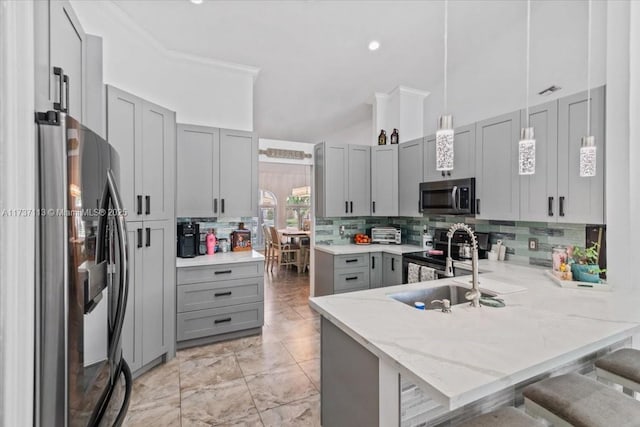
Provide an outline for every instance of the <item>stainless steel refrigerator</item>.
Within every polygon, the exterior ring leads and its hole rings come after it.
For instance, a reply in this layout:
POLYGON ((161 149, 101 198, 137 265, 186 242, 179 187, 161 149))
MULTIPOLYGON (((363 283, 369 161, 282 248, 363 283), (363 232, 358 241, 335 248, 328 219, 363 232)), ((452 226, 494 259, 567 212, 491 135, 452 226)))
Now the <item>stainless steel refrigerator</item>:
POLYGON ((36 113, 38 140, 38 168, 39 172, 37 250, 36 389, 34 426, 109 426, 121 424, 128 408, 132 379, 127 363, 122 357, 121 336, 128 293, 128 249, 125 216, 118 191, 119 179, 119 155, 105 140, 62 111, 36 113))

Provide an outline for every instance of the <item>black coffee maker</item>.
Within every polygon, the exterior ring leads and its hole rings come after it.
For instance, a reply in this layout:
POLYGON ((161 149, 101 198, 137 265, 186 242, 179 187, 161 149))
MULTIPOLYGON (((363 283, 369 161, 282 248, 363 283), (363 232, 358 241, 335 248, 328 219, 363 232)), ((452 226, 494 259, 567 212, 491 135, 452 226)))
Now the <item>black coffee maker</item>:
POLYGON ((198 255, 199 243, 199 224, 194 222, 190 223, 181 223, 177 224, 177 256, 183 258, 191 258, 198 255))

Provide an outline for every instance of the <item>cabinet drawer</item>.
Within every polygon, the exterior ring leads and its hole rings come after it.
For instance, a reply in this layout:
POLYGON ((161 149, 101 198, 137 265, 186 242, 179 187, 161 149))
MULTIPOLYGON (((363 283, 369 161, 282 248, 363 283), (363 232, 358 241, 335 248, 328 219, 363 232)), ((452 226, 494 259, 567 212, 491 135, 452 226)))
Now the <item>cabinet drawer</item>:
POLYGON ((264 277, 256 277, 254 278, 239 279, 216 282, 206 282, 193 284, 189 284, 178 287, 177 292, 177 312, 179 313, 241 304, 258 302, 263 300, 263 289, 264 277))
POLYGON ((369 271, 359 269, 355 270, 351 269, 352 270, 343 270, 335 271, 334 276, 334 293, 339 293, 347 291, 361 290, 369 288, 369 271))
POLYGON ((238 305, 177 314, 177 340, 182 341, 225 333, 262 326, 264 322, 264 313, 263 302, 238 305))
POLYGON ((177 284, 180 285, 206 282, 223 281, 251 277, 263 276, 264 272, 264 266, 263 262, 253 262, 249 263, 243 263, 223 264, 211 266, 193 267, 183 267, 177 269, 177 284))
POLYGON ((367 269, 369 264, 368 262, 369 254, 358 254, 354 255, 344 255, 334 256, 334 269, 357 268, 366 267, 367 269))

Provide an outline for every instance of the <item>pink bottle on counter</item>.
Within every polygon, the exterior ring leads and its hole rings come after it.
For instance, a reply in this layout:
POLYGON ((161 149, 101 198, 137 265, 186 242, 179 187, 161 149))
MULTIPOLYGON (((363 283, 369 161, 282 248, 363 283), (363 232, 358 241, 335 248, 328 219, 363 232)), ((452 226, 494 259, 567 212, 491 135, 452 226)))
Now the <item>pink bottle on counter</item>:
POLYGON ((216 242, 216 238, 214 232, 213 234, 213 230, 209 230, 208 235, 207 233, 206 239, 207 255, 213 255, 215 251, 216 242))

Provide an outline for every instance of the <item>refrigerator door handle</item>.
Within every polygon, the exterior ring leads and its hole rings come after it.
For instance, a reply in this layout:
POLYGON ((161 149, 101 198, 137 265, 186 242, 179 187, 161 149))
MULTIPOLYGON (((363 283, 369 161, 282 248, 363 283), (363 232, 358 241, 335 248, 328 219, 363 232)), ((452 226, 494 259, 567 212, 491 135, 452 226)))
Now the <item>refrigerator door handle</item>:
MULTIPOLYGON (((109 360, 116 361, 116 352, 119 346, 115 345, 120 341, 127 301, 129 281, 128 263, 129 259, 127 230, 123 207, 120 194, 118 190, 112 170, 108 168, 107 173, 107 182, 103 193, 102 202, 102 207, 106 212, 109 207, 109 200, 112 204, 115 212, 116 228, 116 233, 118 237, 119 257, 119 289, 113 328, 109 335, 109 360)), ((104 243, 98 239, 97 246, 96 258, 98 262, 103 260, 105 256, 104 251, 104 243)), ((106 222, 103 217, 100 217, 98 237, 104 236, 106 222)))

